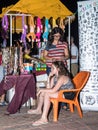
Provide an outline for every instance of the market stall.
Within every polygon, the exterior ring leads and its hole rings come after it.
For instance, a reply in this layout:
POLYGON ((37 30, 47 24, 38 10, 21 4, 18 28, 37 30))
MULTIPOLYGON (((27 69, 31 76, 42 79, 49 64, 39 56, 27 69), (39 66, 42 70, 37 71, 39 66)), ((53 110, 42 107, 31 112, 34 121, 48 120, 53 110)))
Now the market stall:
MULTIPOLYGON (((45 46, 48 39, 49 32, 50 32, 53 27, 58 26, 59 26, 64 30, 67 23, 69 25, 68 27, 69 33, 68 31, 69 38, 69 42, 70 44, 70 22, 74 20, 75 17, 73 13, 69 10, 58 0, 49 0, 51 1, 45 0, 41 0, 35 1, 29 0, 28 2, 25 0, 21 0, 7 10, 3 18, 2 18, 4 22, 3 23, 3 27, 8 26, 9 23, 9 29, 10 45, 10 49, 13 45, 13 35, 12 37, 13 32, 15 32, 20 31, 22 34, 20 38, 21 42, 25 43, 24 44, 25 47, 26 45, 26 37, 28 41, 32 40, 32 42, 37 42, 37 44, 39 51, 39 57, 37 58, 42 58, 41 55, 42 57, 41 53, 45 46), (22 27, 20 28, 17 27, 18 24, 20 23, 22 27), (7 16, 8 18, 9 22, 8 24, 7 22, 7 16), (21 19, 18 18, 22 17, 21 18, 21 19)), ((20 61, 21 62, 20 60, 17 60, 17 56, 19 58, 20 55, 17 55, 18 51, 17 49, 14 51, 15 53, 16 60, 14 61, 16 65, 17 63, 16 61, 20 61)), ((39 67, 41 65, 38 65, 37 67, 39 71, 40 70, 39 67)), ((6 27, 7 29, 8 31, 8 27, 6 27)), ((22 55, 20 50, 20 54, 22 55)), ((9 51, 10 53, 12 52, 10 51, 9 51)), ((17 65, 15 66, 19 67, 17 65)))
MULTIPOLYGON (((4 28, 5 32, 9 32, 10 43, 10 47, 6 48, 6 44, 3 45, 5 45, 3 49, 3 63, 5 67, 5 75, 10 74, 15 74, 13 75, 20 74, 19 68, 20 64, 23 64, 23 60, 21 47, 13 47, 13 33, 17 33, 21 32, 21 36, 18 40, 23 43, 26 48, 27 44, 27 41, 31 42, 33 48, 33 44, 35 41, 39 51, 37 59, 33 59, 36 64, 35 70, 39 72, 40 71, 45 71, 46 67, 46 65, 40 63, 40 60, 43 60, 43 56, 42 53, 48 40, 48 37, 49 33, 53 27, 58 26, 60 26, 65 32, 66 30, 65 28, 68 23, 68 28, 69 44, 70 42, 70 25, 73 20, 74 20, 75 16, 72 12, 65 7, 59 0, 49 0, 51 1, 45 0, 28 0, 30 1, 24 0, 20 0, 20 1, 10 7, 9 7, 5 10, 7 11, 3 13, 2 21, 3 21, 2 27, 4 28), (6 27, 6 31, 5 29, 6 27)), ((25 67, 26 71, 30 72, 31 68, 32 70, 33 68, 30 64, 26 64, 25 67)), ((46 75, 43 75, 43 76, 36 78, 42 82, 43 78, 47 80, 46 75)), ((39 84, 42 85, 43 87, 43 84, 39 84)), ((12 94, 11 90, 10 91, 12 94)))

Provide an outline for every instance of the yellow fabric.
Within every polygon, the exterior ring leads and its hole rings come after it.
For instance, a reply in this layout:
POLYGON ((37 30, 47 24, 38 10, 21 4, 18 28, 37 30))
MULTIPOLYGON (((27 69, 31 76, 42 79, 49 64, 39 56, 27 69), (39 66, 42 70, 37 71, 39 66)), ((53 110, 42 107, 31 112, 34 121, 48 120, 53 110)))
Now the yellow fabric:
POLYGON ((25 54, 24 57, 26 59, 31 59, 31 57, 27 54, 25 54))
POLYGON ((11 5, 6 8, 2 8, 2 13, 0 14, 0 18, 2 18, 6 13, 9 9, 13 7, 13 5, 11 5))
MULTIPOLYGON (((21 30, 22 32, 22 17, 20 16, 15 16, 17 17, 13 17, 12 20, 12 28, 13 28, 12 32, 14 33, 14 29, 16 28, 17 30, 16 31, 18 34, 21 30)), ((24 17, 24 22, 26 25, 26 17, 24 17)))
POLYGON ((73 14, 70 10, 65 7, 60 1, 61 0, 20 0, 20 1, 16 3, 13 7, 9 9, 9 14, 11 10, 12 11, 15 11, 23 13, 31 14, 33 16, 37 16, 41 18, 42 17, 50 18, 51 17, 55 18, 55 19, 59 17, 66 18, 64 17, 69 16, 73 14))
MULTIPOLYGON (((37 16, 41 18, 44 17, 48 18, 53 17, 53 21, 54 20, 52 24, 53 24, 56 19, 57 18, 59 17, 64 18, 71 15, 73 16, 73 13, 64 6, 60 1, 61 0, 19 0, 19 2, 18 2, 14 5, 8 6, 7 8, 3 8, 2 10, 2 14, 0 14, 0 18, 1 17, 5 16, 3 15, 7 13, 8 14, 16 14, 14 13, 18 14, 17 13, 19 14, 19 12, 24 13, 31 14, 33 16, 37 16)), ((22 17, 20 16, 16 16, 16 21, 15 23, 15 19, 14 21, 15 17, 13 17, 12 22, 12 26, 13 30, 15 28, 17 29, 16 32, 20 32, 21 30, 19 29, 22 29, 22 17)), ((26 20, 25 18, 25 22, 26 24, 26 20)), ((14 30, 11 31, 14 32, 14 30)))

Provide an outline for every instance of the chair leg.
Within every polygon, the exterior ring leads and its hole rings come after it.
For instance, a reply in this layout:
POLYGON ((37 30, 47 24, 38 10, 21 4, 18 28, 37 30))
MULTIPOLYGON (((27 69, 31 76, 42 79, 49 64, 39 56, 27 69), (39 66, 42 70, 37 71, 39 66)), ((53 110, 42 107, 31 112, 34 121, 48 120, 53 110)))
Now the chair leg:
POLYGON ((70 110, 73 114, 74 111, 74 108, 73 104, 69 104, 70 110))
POLYGON ((55 123, 58 119, 58 101, 55 100, 53 103, 53 121, 55 121, 55 123))
POLYGON ((79 103, 77 103, 76 106, 80 117, 82 118, 83 116, 82 110, 81 109, 79 103))

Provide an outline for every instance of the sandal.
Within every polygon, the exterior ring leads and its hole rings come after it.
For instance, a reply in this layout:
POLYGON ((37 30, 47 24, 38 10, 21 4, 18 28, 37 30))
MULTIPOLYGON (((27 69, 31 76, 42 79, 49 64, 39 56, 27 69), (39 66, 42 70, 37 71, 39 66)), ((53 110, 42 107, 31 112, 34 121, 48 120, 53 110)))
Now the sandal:
POLYGON ((10 115, 10 112, 7 111, 3 114, 7 115, 10 115))
POLYGON ((37 121, 33 123, 32 122, 32 126, 38 126, 43 125, 48 123, 48 121, 46 120, 41 119, 37 121))
POLYGON ((8 104, 4 101, 2 102, 0 102, 0 106, 7 106, 8 104))
POLYGON ((37 114, 37 115, 42 113, 40 112, 39 112, 36 110, 28 110, 27 113, 30 114, 37 114))

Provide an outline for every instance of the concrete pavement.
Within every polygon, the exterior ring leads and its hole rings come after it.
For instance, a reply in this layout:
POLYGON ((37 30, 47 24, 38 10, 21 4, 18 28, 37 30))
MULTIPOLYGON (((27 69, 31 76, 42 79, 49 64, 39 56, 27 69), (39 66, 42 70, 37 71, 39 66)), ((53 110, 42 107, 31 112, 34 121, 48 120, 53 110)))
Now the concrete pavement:
POLYGON ((29 115, 27 114, 27 110, 29 110, 29 107, 25 107, 21 108, 20 113, 12 114, 14 115, 9 115, 9 116, 4 114, 6 110, 6 106, 2 107, 0 105, 0 130, 98 130, 98 111, 94 112, 95 111, 89 111, 83 112, 83 118, 81 119, 78 114, 76 109, 74 113, 72 113, 69 111, 61 110, 59 115, 59 119, 58 122, 53 122, 53 115, 52 111, 50 112, 49 119, 49 123, 44 125, 34 127, 33 125, 32 127, 32 122, 35 121, 40 118, 40 115, 29 115))

